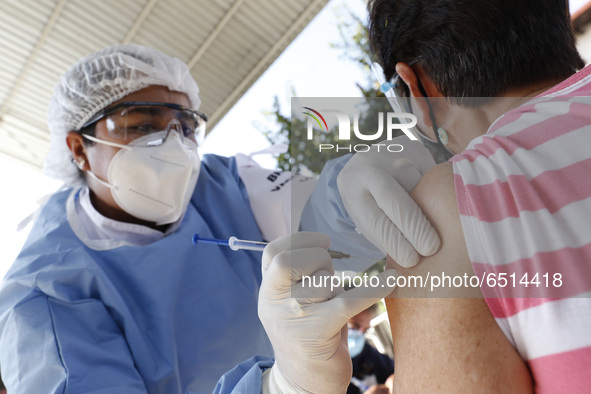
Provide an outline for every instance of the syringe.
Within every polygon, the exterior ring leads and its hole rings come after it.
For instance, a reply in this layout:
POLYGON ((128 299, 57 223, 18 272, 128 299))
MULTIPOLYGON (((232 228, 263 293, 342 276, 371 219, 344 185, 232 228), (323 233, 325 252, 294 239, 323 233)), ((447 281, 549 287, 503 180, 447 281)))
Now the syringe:
MULTIPOLYGON (((241 240, 232 235, 228 240, 209 238, 204 238, 199 236, 199 234, 194 234, 192 241, 193 245, 197 245, 199 243, 215 244, 221 246, 227 246, 234 251, 243 250, 249 250, 262 251, 268 243, 259 241, 241 240)), ((329 255, 334 259, 340 259, 357 258, 375 260, 366 257, 352 256, 347 253, 332 250, 328 250, 329 255)))

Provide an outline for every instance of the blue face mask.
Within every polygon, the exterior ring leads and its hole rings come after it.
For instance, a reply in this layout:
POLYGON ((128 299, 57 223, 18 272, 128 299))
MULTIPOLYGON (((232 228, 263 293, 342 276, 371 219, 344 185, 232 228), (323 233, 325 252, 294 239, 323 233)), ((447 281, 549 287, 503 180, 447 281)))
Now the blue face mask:
POLYGON ((365 344, 365 340, 364 333, 358 330, 353 329, 349 327, 348 334, 348 345, 349 351, 351 358, 353 358, 360 354, 363 349, 365 344))

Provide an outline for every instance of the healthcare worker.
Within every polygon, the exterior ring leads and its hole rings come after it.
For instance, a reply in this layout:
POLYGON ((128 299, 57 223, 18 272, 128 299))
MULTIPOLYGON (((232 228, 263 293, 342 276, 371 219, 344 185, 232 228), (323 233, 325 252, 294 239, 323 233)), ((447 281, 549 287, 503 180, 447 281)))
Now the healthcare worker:
MULTIPOLYGON (((248 160, 207 155, 201 160, 196 150, 207 118, 199 112, 198 87, 184 63, 151 48, 134 45, 116 45, 89 55, 71 67, 58 81, 47 112, 52 142, 45 169, 48 174, 64 180, 67 188, 54 194, 43 207, 22 250, 0 287, 0 367, 9 393, 80 393, 84 392, 167 393, 211 392, 222 373, 256 354, 267 358, 250 362, 258 386, 275 353, 279 361, 266 383, 282 387, 281 375, 297 383, 310 377, 306 372, 315 350, 290 358, 290 346, 306 343, 310 334, 302 315, 293 316, 289 292, 276 296, 277 282, 286 288, 278 271, 270 268, 261 313, 275 346, 275 352, 256 313, 261 275, 261 252, 236 251, 216 246, 190 244, 194 234, 216 238, 235 236, 242 239, 271 241, 297 227, 297 220, 288 224, 291 208, 296 219, 307 198, 290 201, 291 173, 263 174, 263 188, 248 180, 261 178, 248 160), (282 193, 264 193, 279 184, 287 185, 282 193), (287 331, 299 317, 301 331, 287 331), (275 212, 289 212, 285 220, 275 212), (262 206, 272 213, 266 218, 262 206)), ((316 312, 332 310, 340 315, 326 332, 331 350, 337 344, 339 357, 349 357, 341 333, 347 319, 386 294, 366 293, 367 301, 343 302, 333 289, 308 302, 316 312)), ((297 247, 322 256, 322 274, 333 269, 327 254, 328 238, 318 236, 311 240, 303 232, 304 241, 281 241, 267 255, 290 256, 297 247)), ((306 179, 295 177, 299 186, 307 184, 306 179)), ((362 240, 349 219, 352 234, 362 240)), ((301 227, 308 230, 315 224, 302 222, 301 227)), ((223 380, 227 391, 232 379, 223 380)), ((264 265, 275 267, 270 257, 264 265)))

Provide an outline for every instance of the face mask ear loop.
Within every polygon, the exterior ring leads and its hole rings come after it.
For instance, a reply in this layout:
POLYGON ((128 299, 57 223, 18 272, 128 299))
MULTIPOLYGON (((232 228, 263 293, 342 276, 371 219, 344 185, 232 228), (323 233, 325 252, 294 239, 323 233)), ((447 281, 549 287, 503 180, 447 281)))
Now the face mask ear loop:
POLYGON ((115 189, 115 187, 107 182, 97 177, 92 171, 89 170, 85 172, 87 173, 98 182, 102 185, 109 188, 110 189, 115 189))
POLYGON ((438 129, 439 129, 429 98, 420 80, 418 80, 418 87, 425 99, 429 108, 429 115, 432 122, 432 127, 438 143, 441 149, 445 152, 445 157, 447 161, 454 155, 442 142, 439 133, 438 129))
POLYGON ((91 141, 99 143, 110 146, 117 147, 122 149, 131 150, 132 148, 126 145, 113 142, 104 140, 85 134, 81 134, 83 137, 91 141))

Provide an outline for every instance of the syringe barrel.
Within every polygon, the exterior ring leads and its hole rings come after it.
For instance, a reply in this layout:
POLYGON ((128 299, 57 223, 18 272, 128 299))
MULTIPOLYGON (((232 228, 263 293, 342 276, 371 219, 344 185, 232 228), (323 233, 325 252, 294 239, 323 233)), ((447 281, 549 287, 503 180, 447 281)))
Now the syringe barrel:
POLYGON ((228 239, 228 246, 234 251, 243 249, 244 250, 248 250, 263 251, 267 244, 266 242, 251 241, 238 239, 233 236, 228 239))
POLYGON ((194 234, 192 241, 193 245, 198 245, 199 243, 206 244, 213 244, 221 246, 228 246, 228 241, 226 240, 210 238, 206 238, 202 237, 198 234, 194 234))

